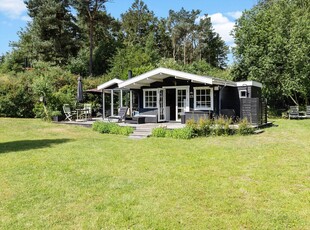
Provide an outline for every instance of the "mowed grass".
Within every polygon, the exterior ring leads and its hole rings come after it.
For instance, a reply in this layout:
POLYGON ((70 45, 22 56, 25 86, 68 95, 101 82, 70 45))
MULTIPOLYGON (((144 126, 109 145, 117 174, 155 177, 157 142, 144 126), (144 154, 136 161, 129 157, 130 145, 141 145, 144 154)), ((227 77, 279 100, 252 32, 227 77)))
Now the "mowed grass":
POLYGON ((0 229, 310 229, 310 120, 276 120, 277 127, 267 128, 263 134, 248 136, 211 137, 188 140, 153 138, 141 140, 131 140, 124 136, 98 134, 87 128, 53 124, 31 119, 9 119, 1 118, 0 123, 0 229))

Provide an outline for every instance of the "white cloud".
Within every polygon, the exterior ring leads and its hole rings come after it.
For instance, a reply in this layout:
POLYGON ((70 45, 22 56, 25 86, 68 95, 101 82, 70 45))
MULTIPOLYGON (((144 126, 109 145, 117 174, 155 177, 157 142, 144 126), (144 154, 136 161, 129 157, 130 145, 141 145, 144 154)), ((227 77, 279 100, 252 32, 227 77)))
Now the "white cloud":
POLYGON ((234 41, 233 37, 230 34, 235 24, 235 22, 234 21, 230 21, 228 17, 225 16, 221 13, 217 13, 210 15, 211 21, 214 29, 228 45, 232 45, 234 41))
POLYGON ((237 11, 233 12, 229 12, 226 14, 230 16, 234 19, 237 19, 241 17, 242 16, 242 12, 240 11, 237 11))
POLYGON ((9 17, 13 19, 20 18, 22 14, 26 11, 26 6, 23 1, 24 0, 0 0, 0 12, 3 13, 9 17))

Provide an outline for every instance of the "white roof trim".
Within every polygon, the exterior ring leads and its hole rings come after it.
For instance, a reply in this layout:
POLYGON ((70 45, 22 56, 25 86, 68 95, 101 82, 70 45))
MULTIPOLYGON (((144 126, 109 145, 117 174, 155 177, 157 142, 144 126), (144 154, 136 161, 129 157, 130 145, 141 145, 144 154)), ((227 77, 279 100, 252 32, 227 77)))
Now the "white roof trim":
POLYGON ((135 84, 138 84, 138 82, 147 81, 151 82, 151 81, 155 82, 158 80, 160 80, 171 76, 179 79, 190 80, 194 82, 198 82, 199 83, 212 85, 213 83, 213 78, 208 76, 201 76, 184 72, 179 71, 165 68, 159 68, 152 70, 141 75, 132 78, 125 81, 121 83, 119 83, 119 87, 122 88, 129 88, 134 87, 135 84))
POLYGON ((119 84, 123 82, 122 80, 115 78, 102 84, 98 86, 97 87, 98 91, 99 90, 105 89, 115 84, 119 84))
POLYGON ((236 82, 236 83, 238 87, 245 86, 253 86, 257 87, 262 88, 262 84, 258 82, 254 81, 242 81, 240 82, 236 82))

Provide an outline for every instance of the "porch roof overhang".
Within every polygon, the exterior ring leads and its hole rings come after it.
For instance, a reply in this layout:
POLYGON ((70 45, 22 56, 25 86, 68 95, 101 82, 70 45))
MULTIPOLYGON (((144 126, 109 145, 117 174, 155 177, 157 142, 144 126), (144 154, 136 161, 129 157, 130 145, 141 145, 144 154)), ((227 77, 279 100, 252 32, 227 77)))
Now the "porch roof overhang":
POLYGON ((123 82, 122 80, 115 78, 113 79, 108 81, 98 86, 97 85, 97 90, 103 90, 108 88, 116 84, 119 84, 123 82))
POLYGON ((262 88, 262 83, 255 81, 239 81, 241 82, 236 82, 236 83, 238 87, 243 86, 253 86, 257 87, 262 88))
POLYGON ((162 82, 164 78, 170 77, 174 77, 177 79, 185 80, 189 80, 194 83, 199 83, 207 85, 223 85, 236 86, 235 82, 219 79, 208 76, 202 76, 179 71, 166 68, 158 68, 153 70, 152 70, 143 74, 127 80, 121 83, 119 83, 119 88, 135 89, 139 89, 144 86, 148 87, 151 83, 158 82, 162 82))

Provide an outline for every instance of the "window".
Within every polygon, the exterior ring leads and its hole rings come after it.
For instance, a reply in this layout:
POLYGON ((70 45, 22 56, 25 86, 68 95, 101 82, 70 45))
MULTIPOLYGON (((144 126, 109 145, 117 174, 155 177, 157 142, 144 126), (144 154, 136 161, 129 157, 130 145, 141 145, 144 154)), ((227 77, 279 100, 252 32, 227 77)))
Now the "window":
POLYGON ((242 98, 247 98, 247 90, 239 90, 239 97, 242 98))
POLYGON ((195 87, 194 90, 194 109, 197 110, 213 110, 213 89, 208 87, 195 87))
POLYGON ((144 90, 144 108, 157 108, 157 90, 155 89, 147 89, 149 90, 144 90))

